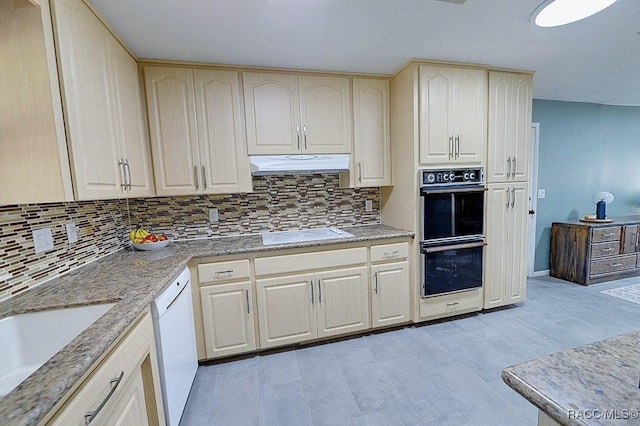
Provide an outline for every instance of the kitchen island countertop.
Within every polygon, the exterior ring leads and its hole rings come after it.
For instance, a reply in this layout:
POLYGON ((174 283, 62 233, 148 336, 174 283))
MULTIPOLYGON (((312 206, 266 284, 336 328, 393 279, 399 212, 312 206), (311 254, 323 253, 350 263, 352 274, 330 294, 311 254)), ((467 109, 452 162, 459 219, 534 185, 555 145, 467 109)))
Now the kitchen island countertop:
POLYGON ((609 425, 613 424, 640 425, 640 332, 633 332, 539 358, 506 368, 502 373, 502 378, 507 384, 549 417, 562 425, 609 425))
POLYGON ((0 318, 22 313, 102 303, 115 303, 114 306, 7 395, 0 399, 0 418, 3 424, 18 425, 28 425, 40 423, 49 412, 74 386, 138 316, 169 283, 195 258, 265 252, 296 248, 322 247, 356 242, 413 237, 412 232, 383 225, 366 225, 340 228, 350 233, 352 237, 264 246, 260 235, 237 236, 176 242, 159 251, 142 251, 120 250, 60 277, 48 281, 21 294, 0 303, 0 318))

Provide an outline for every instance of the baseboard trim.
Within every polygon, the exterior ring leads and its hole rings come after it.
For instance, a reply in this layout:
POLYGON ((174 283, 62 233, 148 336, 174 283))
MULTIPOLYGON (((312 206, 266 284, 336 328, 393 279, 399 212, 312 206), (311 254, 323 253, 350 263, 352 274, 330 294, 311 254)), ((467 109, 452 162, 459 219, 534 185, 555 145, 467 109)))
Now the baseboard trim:
POLYGON ((550 270, 548 268, 547 270, 535 271, 530 275, 530 277, 534 277, 547 276, 550 274, 550 270))

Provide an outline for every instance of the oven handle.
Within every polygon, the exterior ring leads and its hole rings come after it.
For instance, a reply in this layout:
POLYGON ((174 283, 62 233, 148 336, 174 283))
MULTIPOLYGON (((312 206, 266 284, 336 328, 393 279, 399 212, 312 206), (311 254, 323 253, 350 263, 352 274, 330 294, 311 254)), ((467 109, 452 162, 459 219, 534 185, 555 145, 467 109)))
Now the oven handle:
POLYGON ((484 187, 473 186, 468 187, 444 187, 431 189, 429 188, 424 188, 424 187, 420 189, 420 195, 422 196, 432 194, 438 194, 459 193, 480 192, 484 192, 488 189, 484 187))
POLYGON ((482 247, 488 245, 483 241, 479 242, 475 242, 463 244, 456 244, 441 246, 427 247, 423 247, 422 250, 423 253, 432 253, 445 251, 457 249, 465 249, 482 247))

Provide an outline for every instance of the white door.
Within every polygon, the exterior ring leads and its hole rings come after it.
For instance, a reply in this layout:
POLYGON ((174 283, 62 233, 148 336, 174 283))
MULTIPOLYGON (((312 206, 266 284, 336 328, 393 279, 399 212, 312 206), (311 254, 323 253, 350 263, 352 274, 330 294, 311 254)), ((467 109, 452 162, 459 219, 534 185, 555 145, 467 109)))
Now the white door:
POLYGON ((531 142, 529 186, 529 195, 528 234, 527 238, 528 244, 528 259, 527 276, 534 276, 535 270, 536 225, 537 200, 538 182, 538 173, 539 139, 540 123, 532 123, 531 130, 531 142))

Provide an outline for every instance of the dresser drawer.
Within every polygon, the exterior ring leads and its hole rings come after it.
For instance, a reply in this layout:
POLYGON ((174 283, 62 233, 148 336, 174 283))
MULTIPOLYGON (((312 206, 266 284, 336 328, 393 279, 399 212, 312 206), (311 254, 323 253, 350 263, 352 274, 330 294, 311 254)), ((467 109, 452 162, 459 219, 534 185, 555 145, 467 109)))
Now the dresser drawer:
POLYGON ((473 290, 465 291, 439 296, 420 299, 420 317, 426 319, 433 319, 456 315, 480 310, 482 308, 483 298, 482 288, 473 290))
POLYGON ((246 279, 250 277, 249 260, 245 259, 240 260, 202 264, 198 265, 198 281, 201 283, 206 283, 219 282, 242 279, 246 279))
POLYGON ((620 245, 620 241, 611 241, 609 242, 599 243, 591 245, 591 259, 599 258, 604 257, 611 256, 619 254, 620 245))
POLYGON ((408 256, 408 243, 399 243, 371 246, 370 258, 371 262, 376 262, 396 260, 406 259, 408 256))
POLYGON ((593 229, 592 234, 592 243, 596 243, 610 241, 620 240, 621 233, 621 229, 620 225, 615 227, 609 227, 597 228, 593 229))
POLYGON ((629 255, 625 256, 618 256, 611 258, 590 261, 590 276, 598 275, 634 269, 636 266, 636 255, 629 255))

